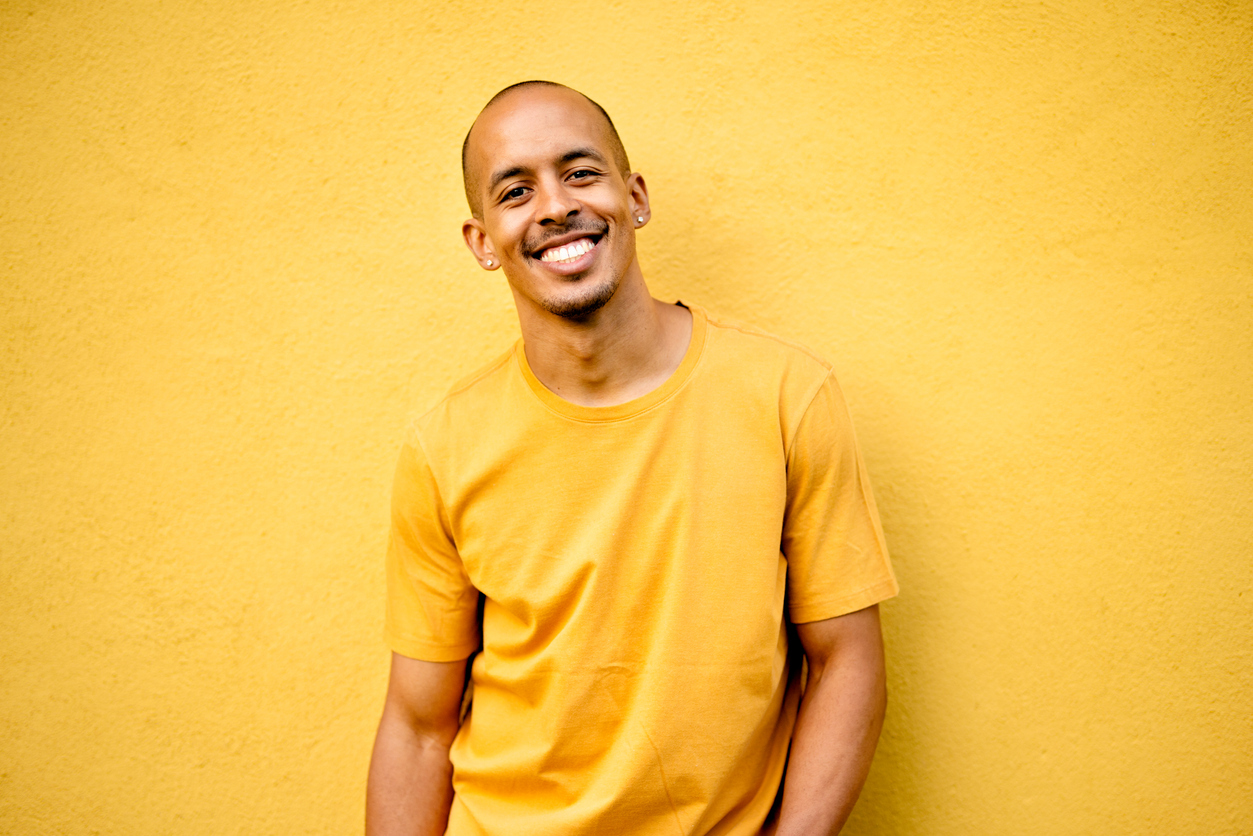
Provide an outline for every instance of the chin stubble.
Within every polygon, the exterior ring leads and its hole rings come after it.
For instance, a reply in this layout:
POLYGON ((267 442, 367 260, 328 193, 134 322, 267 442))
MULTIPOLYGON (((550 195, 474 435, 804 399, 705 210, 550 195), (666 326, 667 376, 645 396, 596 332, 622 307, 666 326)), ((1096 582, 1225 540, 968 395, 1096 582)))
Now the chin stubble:
POLYGON ((613 296, 620 281, 615 280, 601 284, 590 289, 587 294, 577 298, 545 299, 541 301, 542 306, 550 313, 568 319, 583 319, 603 307, 613 296))

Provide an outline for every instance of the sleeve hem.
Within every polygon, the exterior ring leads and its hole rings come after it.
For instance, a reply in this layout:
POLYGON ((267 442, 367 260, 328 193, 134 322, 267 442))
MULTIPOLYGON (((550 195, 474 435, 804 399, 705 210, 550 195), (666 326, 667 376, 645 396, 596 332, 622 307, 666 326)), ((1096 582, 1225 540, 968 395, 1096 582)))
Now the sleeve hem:
POLYGON ((895 596, 899 593, 899 585, 895 579, 890 577, 845 596, 820 601, 789 606, 789 619, 795 624, 812 622, 835 617, 863 609, 895 596))
POLYGON ((441 662, 461 661, 472 655, 479 647, 478 641, 454 645, 438 644, 427 641, 403 638, 388 631, 384 636, 386 643, 392 651, 406 657, 422 661, 441 662))

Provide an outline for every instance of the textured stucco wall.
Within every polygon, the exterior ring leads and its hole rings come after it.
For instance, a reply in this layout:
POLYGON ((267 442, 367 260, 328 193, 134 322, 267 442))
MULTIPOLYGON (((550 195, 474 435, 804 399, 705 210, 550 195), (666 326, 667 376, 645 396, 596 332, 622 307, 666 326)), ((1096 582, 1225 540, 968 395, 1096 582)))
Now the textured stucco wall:
POLYGON ((95 2, 9 0, 0 6, 0 428, 0 660, 0 832, 19 834, 339 834, 359 829, 367 755, 385 681, 382 555, 390 477, 404 416, 513 339, 517 329, 501 276, 478 271, 460 244, 459 139, 477 109, 499 86, 528 77, 549 77, 583 89, 611 110, 654 198, 655 219, 641 236, 644 269, 658 295, 692 300, 806 342, 834 360, 853 406, 904 593, 885 607, 892 703, 880 755, 849 833, 907 836, 1253 833, 1253 592, 1253 9, 1248 2, 822 3, 571 3, 95 2))

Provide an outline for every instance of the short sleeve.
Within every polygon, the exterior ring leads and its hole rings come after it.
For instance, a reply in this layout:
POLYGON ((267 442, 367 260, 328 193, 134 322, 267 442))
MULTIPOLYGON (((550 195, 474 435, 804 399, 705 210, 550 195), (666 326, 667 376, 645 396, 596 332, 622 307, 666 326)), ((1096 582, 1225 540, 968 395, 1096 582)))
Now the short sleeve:
POLYGON ((787 460, 787 500, 782 543, 788 574, 787 585, 789 618, 796 624, 834 617, 868 607, 898 593, 872 493, 857 445, 849 412, 834 376, 828 375, 804 412, 789 444, 787 460))
POLYGON ((404 656, 427 661, 455 661, 469 657, 479 646, 478 592, 470 582, 451 537, 435 478, 416 438, 411 438, 403 445, 396 470, 392 500, 391 526, 386 560, 387 598, 385 637, 392 650, 404 656))

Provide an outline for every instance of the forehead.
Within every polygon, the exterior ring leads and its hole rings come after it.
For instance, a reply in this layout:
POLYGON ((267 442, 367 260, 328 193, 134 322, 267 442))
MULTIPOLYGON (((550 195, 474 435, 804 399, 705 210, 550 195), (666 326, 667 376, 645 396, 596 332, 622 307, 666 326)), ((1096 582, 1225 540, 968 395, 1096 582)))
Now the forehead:
POLYGON ((479 181, 485 185, 493 171, 516 167, 533 168, 559 158, 573 148, 595 149, 607 161, 613 160, 608 126, 599 111, 581 94, 565 88, 534 87, 516 91, 494 103, 480 114, 471 131, 466 163, 475 168, 479 181))

